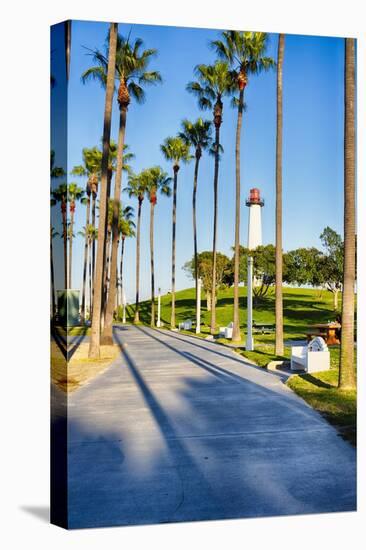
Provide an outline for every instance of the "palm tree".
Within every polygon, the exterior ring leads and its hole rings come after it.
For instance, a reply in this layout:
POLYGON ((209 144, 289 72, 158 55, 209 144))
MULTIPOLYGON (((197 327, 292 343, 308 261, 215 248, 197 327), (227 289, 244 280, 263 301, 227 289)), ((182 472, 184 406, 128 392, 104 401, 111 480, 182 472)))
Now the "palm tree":
POLYGON ((267 45, 268 38, 267 33, 257 32, 225 31, 222 34, 222 40, 213 41, 212 45, 221 59, 223 59, 229 63, 231 68, 231 73, 236 82, 239 98, 236 98, 238 110, 236 134, 236 147, 235 151, 236 163, 235 243, 234 266, 234 313, 232 341, 240 341, 241 337, 240 332, 239 309, 239 274, 240 220, 240 150, 242 119, 244 107, 244 91, 248 81, 248 76, 251 74, 255 75, 264 70, 268 70, 276 64, 272 59, 264 55, 267 45))
MULTIPOLYGON (((233 91, 233 79, 229 69, 228 63, 224 61, 219 61, 212 65, 198 65, 195 70, 198 80, 194 82, 190 82, 187 87, 188 91, 196 95, 198 98, 200 108, 205 109, 213 109, 213 120, 215 128, 215 141, 213 149, 215 157, 214 184, 214 212, 213 235, 213 247, 212 280, 216 281, 217 256, 216 252, 217 244, 218 195, 218 184, 220 153, 220 130, 222 122, 223 104, 223 97, 233 91)), ((211 333, 215 333, 216 327, 216 285, 212 285, 211 333)))
POLYGON ((90 263, 91 249, 91 244, 94 234, 94 229, 92 225, 88 224, 80 231, 78 233, 84 240, 84 250, 83 273, 82 294, 81 317, 84 323, 86 319, 86 302, 87 286, 89 289, 89 296, 91 295, 91 267, 90 263), (88 265, 89 267, 89 272, 90 280, 87 282, 88 265))
POLYGON ((91 223, 87 229, 89 242, 89 248, 88 261, 89 267, 88 272, 89 284, 88 282, 89 296, 89 318, 91 318, 92 308, 93 286, 93 282, 92 259, 92 248, 96 241, 98 237, 98 229, 91 223))
POLYGON ((50 174, 51 178, 59 178, 65 176, 65 172, 63 168, 61 167, 54 166, 55 156, 55 151, 51 149, 50 158, 50 174))
POLYGON ((67 257, 67 199, 68 195, 67 190, 67 183, 62 183, 55 189, 51 193, 51 204, 53 205, 57 203, 60 203, 62 219, 62 226, 63 228, 62 235, 64 247, 64 288, 67 289, 68 287, 67 257))
POLYGON ((111 259, 111 237, 112 231, 113 209, 113 199, 109 199, 108 204, 107 224, 106 241, 106 256, 104 273, 103 284, 104 291, 103 304, 103 311, 102 328, 104 325, 107 303, 107 299, 109 287, 110 257, 111 259))
POLYGON ((173 191, 172 227, 172 283, 171 294, 172 298, 171 307, 171 328, 175 329, 175 279, 176 245, 176 212, 177 190, 177 179, 181 161, 188 162, 191 160, 190 152, 190 148, 184 140, 178 136, 176 137, 168 137, 161 146, 161 150, 166 160, 173 161, 173 167, 174 180, 173 191))
POLYGON ((282 238, 282 141, 283 127, 282 98, 283 94, 282 90, 283 70, 284 45, 285 39, 284 34, 280 34, 278 41, 277 74, 277 117, 276 140, 276 237, 275 290, 275 312, 276 324, 275 347, 275 354, 281 356, 284 354, 283 331, 283 307, 282 284, 283 263, 282 238))
POLYGON ((135 306, 134 323, 139 323, 139 296, 140 274, 140 245, 141 223, 141 215, 142 205, 147 186, 147 178, 143 171, 138 174, 131 174, 128 179, 128 184, 124 191, 128 192, 129 198, 135 197, 138 201, 137 229, 136 240, 136 295, 135 306))
POLYGON ((53 250, 53 246, 52 242, 55 237, 59 235, 59 233, 55 231, 54 227, 51 227, 50 234, 50 256, 51 278, 51 288, 52 310, 52 316, 54 317, 56 313, 56 299, 55 292, 54 271, 53 250))
MULTIPOLYGON (((51 275, 52 314, 54 318, 56 311, 56 299, 55 292, 54 273, 53 250, 53 245, 52 241, 54 237, 58 234, 53 227, 51 227, 50 238, 50 253, 51 275)), ((60 178, 65 176, 65 172, 62 167, 58 167, 54 165, 55 161, 55 151, 51 149, 50 156, 50 174, 51 180, 60 178)), ((55 205, 58 201, 53 197, 53 193, 51 191, 51 207, 55 205)), ((54 81, 52 85, 52 75, 51 78, 51 86, 55 85, 54 81)), ((66 256, 65 258, 65 265, 66 263, 66 256)))
POLYGON ((101 325, 102 303, 102 280, 104 268, 105 254, 105 235, 107 211, 107 186, 108 170, 110 147, 110 135, 115 73, 118 24, 111 22, 109 36, 109 51, 107 72, 103 135, 103 150, 101 168, 101 182, 100 215, 98 233, 98 242, 96 268, 94 286, 94 296, 92 322, 89 351, 89 358, 100 358, 100 337, 101 325))
POLYGON ((146 194, 150 202, 150 254, 151 276, 151 326, 155 327, 155 283, 154 260, 154 213, 157 202, 157 197, 158 193, 169 197, 171 193, 170 183, 172 179, 167 173, 162 170, 160 166, 155 166, 144 171, 146 175, 147 182, 146 189, 146 194))
POLYGON ((70 213, 70 228, 69 251, 69 263, 68 288, 72 288, 72 263, 73 241, 74 218, 75 214, 76 202, 79 201, 83 204, 88 200, 84 198, 84 190, 78 187, 76 183, 70 183, 67 190, 70 213))
MULTIPOLYGON (((120 116, 117 156, 117 165, 114 192, 114 199, 112 231, 111 268, 110 286, 103 335, 103 343, 113 343, 112 335, 113 313, 115 306, 116 278, 118 249, 118 239, 119 235, 118 228, 122 179, 123 155, 127 114, 128 107, 132 98, 138 103, 142 103, 145 98, 144 86, 161 82, 161 77, 159 71, 146 71, 150 61, 158 52, 154 49, 143 49, 143 41, 137 37, 132 45, 128 39, 119 34, 117 38, 116 68, 115 77, 119 83, 117 99, 119 104, 120 116)), ((81 81, 85 82, 90 79, 97 79, 104 87, 106 82, 108 51, 107 47, 105 54, 95 49, 91 54, 96 65, 84 72, 81 81)))
POLYGON ((198 266, 197 259, 198 255, 197 238, 196 205, 196 200, 198 177, 199 164, 203 151, 209 149, 212 143, 211 130, 211 122, 200 118, 194 123, 191 122, 186 119, 182 121, 183 131, 179 133, 179 137, 188 145, 193 147, 195 150, 195 164, 193 186, 192 208, 193 214, 194 255, 194 269, 195 287, 196 309, 196 327, 200 328, 200 322, 197 305, 198 295, 198 266))
POLYGON ((344 94, 345 110, 344 135, 344 257, 342 307, 342 330, 339 377, 338 385, 340 389, 355 389, 356 383, 354 365, 354 313, 355 265, 356 248, 355 237, 355 157, 356 153, 355 148, 355 39, 345 38, 345 90, 344 94))
POLYGON ((98 172, 100 168, 97 155, 97 148, 90 149, 84 148, 82 152, 84 165, 75 166, 71 172, 72 175, 87 176, 88 178, 86 184, 85 191, 87 200, 86 201, 87 208, 86 209, 85 235, 83 271, 82 296, 81 311, 82 320, 85 321, 86 313, 86 290, 87 268, 90 238, 87 230, 90 224, 90 198, 93 192, 93 204, 94 200, 95 188, 97 188, 98 182, 98 172))
POLYGON ((126 238, 133 237, 135 236, 135 224, 133 220, 134 212, 133 207, 129 206, 125 206, 122 210, 122 214, 120 220, 121 251, 120 256, 120 272, 119 279, 120 283, 121 297, 120 301, 122 302, 123 280, 123 264, 124 258, 125 242, 126 238))

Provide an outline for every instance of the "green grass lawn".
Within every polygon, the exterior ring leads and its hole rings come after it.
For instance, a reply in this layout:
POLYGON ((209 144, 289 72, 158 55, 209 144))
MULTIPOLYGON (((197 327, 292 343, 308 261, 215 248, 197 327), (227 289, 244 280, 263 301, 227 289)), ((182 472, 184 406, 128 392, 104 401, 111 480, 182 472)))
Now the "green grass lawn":
POLYGON ((322 372, 310 374, 294 375, 288 379, 287 384, 293 390, 315 409, 321 413, 327 420, 337 428, 345 439, 356 445, 356 423, 357 405, 356 390, 341 391, 337 389, 338 380, 339 348, 331 348, 331 370, 322 372))
MULTIPOLYGON (((356 440, 356 391, 341 391, 337 390, 339 357, 339 346, 330 347, 331 361, 331 369, 322 373, 298 375, 291 376, 286 384, 314 408, 320 412, 329 422, 336 426, 344 437, 354 444, 356 440)), ((335 320, 336 313, 333 309, 333 297, 330 292, 311 289, 283 287, 284 340, 304 339, 310 325, 335 320)), ((263 368, 271 361, 290 358, 291 348, 285 346, 284 357, 275 356, 275 337, 273 332, 269 334, 254 334, 255 351, 247 352, 240 348, 236 351, 263 368)), ((176 323, 195 318, 195 293, 193 287, 176 293, 176 323)), ((227 326, 233 319, 233 288, 219 290, 216 310, 217 326, 227 326)), ((273 292, 255 303, 253 309, 253 317, 256 323, 275 324, 275 298, 273 292)), ((242 339, 241 345, 245 346, 245 331, 247 319, 246 288, 240 286, 240 320, 242 339)), ((161 319, 167 329, 169 329, 171 309, 171 295, 166 295, 161 298, 161 319)), ((206 338, 210 333, 210 312, 206 311, 206 300, 202 300, 202 315, 201 338, 206 338)), ((150 324, 150 300, 140 303, 140 321, 145 324, 150 324)), ((127 309, 127 321, 133 322, 134 306, 130 305, 127 309)), ((229 343, 222 338, 215 341, 222 344, 229 343)), ((196 334, 194 330, 190 332, 182 331, 187 334, 196 334)))

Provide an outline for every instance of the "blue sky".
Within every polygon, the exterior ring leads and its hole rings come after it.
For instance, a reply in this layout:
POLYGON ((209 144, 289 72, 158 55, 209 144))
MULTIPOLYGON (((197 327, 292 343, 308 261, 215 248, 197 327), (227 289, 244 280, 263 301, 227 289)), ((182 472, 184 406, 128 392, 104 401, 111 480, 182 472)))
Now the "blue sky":
MULTIPOLYGON (((284 60, 283 213, 284 217, 283 238, 285 250, 303 246, 320 246, 319 235, 326 224, 341 232, 343 221, 343 39, 337 38, 286 35, 284 60)), ((128 111, 126 141, 136 156, 133 166, 135 172, 158 163, 171 175, 171 166, 163 159, 159 146, 167 136, 176 134, 184 117, 194 121, 198 116, 211 119, 212 113, 199 111, 195 98, 185 91, 186 83, 194 78, 193 69, 197 63, 212 63, 216 57, 207 44, 221 33, 217 30, 119 24, 119 32, 142 38, 146 47, 158 49, 158 55, 151 63, 149 69, 161 71, 164 84, 146 89, 146 102, 142 105, 131 104, 128 111)), ((241 221, 241 243, 246 245, 248 212, 244 201, 251 187, 259 187, 266 202, 262 214, 264 244, 274 243, 275 175, 276 72, 272 71, 251 78, 245 92, 246 109, 243 122, 241 153, 241 180, 242 198, 241 221)), ((102 131, 105 93, 97 82, 82 85, 79 77, 91 62, 84 47, 103 48, 109 24, 74 21, 72 29, 72 54, 68 106, 68 168, 81 163, 82 148, 99 144, 102 131)), ((236 112, 226 99, 224 106, 221 140, 224 150, 220 167, 218 250, 231 256, 234 239, 235 177, 234 155, 236 112)), ((177 289, 194 285, 181 268, 193 254, 192 210, 193 163, 180 168, 178 184, 177 238, 177 289)), ((171 199, 159 197, 155 217, 155 242, 156 284, 165 292, 170 289, 171 221, 171 199)), ((198 186, 198 209, 199 251, 212 248, 213 198, 213 158, 204 155, 201 162, 198 186)), ((142 217, 141 270, 141 297, 148 297, 150 284, 148 227, 149 223, 149 205, 145 200, 142 217)), ((135 240, 127 241, 124 279, 128 300, 134 300, 135 240)), ((73 288, 81 286, 83 244, 81 237, 76 238, 74 251, 73 288)), ((276 59, 278 35, 270 34, 267 54, 276 59)), ((85 223, 85 206, 78 205, 76 234, 85 223)), ((112 126, 112 138, 117 139, 118 125, 118 107, 115 99, 112 126)), ((137 206, 123 193, 123 202, 137 206)), ((80 186, 86 183, 78 179, 80 186)))

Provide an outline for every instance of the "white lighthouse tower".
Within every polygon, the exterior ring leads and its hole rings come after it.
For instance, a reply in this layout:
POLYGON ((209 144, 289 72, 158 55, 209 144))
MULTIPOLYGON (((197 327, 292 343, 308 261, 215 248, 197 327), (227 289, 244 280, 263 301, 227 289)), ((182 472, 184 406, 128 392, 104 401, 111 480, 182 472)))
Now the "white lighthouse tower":
POLYGON ((262 245, 262 233, 261 214, 261 210, 264 205, 264 201, 260 198, 260 190, 256 188, 252 188, 250 192, 249 198, 246 200, 246 204, 249 208, 248 235, 248 242, 247 247, 251 250, 257 247, 262 245))

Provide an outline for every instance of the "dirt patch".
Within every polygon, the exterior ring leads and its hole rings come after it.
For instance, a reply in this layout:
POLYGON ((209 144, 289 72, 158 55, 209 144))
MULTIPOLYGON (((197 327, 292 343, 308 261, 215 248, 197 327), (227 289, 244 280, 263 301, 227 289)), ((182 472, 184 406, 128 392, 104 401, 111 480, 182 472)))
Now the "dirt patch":
POLYGON ((117 357, 119 353, 119 347, 115 345, 102 345, 100 348, 100 359, 96 360, 92 360, 88 358, 89 343, 80 344, 68 363, 56 343, 52 341, 51 348, 51 380, 59 389, 69 393, 75 391, 94 378, 106 370, 117 357))

